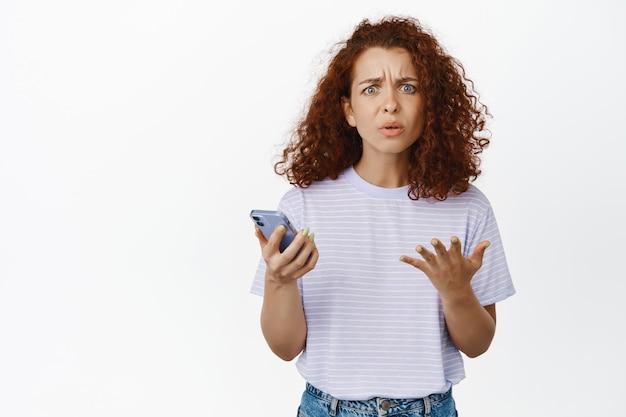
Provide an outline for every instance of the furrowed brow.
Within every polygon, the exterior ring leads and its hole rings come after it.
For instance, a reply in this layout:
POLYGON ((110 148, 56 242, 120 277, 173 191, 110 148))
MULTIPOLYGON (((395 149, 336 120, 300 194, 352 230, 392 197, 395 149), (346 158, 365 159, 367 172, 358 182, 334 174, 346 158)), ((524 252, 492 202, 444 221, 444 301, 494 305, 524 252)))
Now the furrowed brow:
POLYGON ((359 85, 380 84, 382 80, 381 76, 376 78, 372 78, 366 79, 358 83, 358 85, 359 85))
MULTIPOLYGON (((361 85, 380 84, 382 81, 382 77, 378 77, 374 78, 369 78, 361 81, 356 85, 361 85)), ((415 78, 411 77, 402 77, 397 80, 398 84, 401 84, 409 82, 413 82, 417 83, 419 81, 415 78)))

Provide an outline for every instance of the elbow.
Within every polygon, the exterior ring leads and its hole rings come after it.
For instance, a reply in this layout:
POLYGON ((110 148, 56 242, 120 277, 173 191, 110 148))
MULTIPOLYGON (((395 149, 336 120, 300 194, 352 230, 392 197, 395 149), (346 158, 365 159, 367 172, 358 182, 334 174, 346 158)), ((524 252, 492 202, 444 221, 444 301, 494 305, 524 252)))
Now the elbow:
POLYGON ((490 346, 491 342, 491 340, 489 340, 489 342, 483 345, 480 345, 468 347, 464 349, 460 349, 467 357, 472 358, 476 358, 486 353, 490 346))
POLYGON ((266 342, 271 351, 278 357, 284 361, 289 362, 296 358, 304 349, 306 342, 306 331, 302 337, 293 337, 293 334, 288 337, 284 335, 276 335, 270 332, 264 332, 266 342))
POLYGON ((274 354, 284 361, 289 362, 296 358, 302 352, 303 348, 290 348, 270 346, 270 348, 274 354))
POLYGON ((297 354, 293 355, 295 354, 285 353, 281 354, 281 353, 274 352, 279 358, 286 362, 289 362, 296 358, 299 355, 297 354))
POLYGON ((282 320, 270 319, 263 315, 261 316, 261 329, 267 344, 271 351, 282 360, 289 362, 298 356, 303 350, 306 344, 307 329, 303 314, 301 320, 295 322, 290 322, 287 320, 282 320))
POLYGON ((482 350, 468 351, 463 351, 464 354, 468 357, 473 359, 478 357, 485 353, 488 350, 486 349, 482 350))

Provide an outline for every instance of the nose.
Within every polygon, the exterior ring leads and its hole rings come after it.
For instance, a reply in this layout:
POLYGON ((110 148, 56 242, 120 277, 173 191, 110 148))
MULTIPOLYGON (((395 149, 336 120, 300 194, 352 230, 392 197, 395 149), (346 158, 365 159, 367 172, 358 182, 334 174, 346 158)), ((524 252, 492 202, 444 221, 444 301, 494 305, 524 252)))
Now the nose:
POLYGON ((386 113, 394 113, 398 112, 398 102, 393 92, 390 92, 390 93, 386 95, 385 100, 383 104, 383 111, 386 113))

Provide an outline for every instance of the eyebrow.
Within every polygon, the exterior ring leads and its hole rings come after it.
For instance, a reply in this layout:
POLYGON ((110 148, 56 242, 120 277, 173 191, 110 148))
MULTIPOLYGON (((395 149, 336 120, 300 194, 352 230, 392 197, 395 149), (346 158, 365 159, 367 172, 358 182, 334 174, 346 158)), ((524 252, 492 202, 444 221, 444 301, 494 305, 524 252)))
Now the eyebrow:
MULTIPOLYGON (((357 84, 357 85, 370 84, 378 84, 382 81, 382 77, 377 77, 375 78, 369 78, 362 81, 357 84)), ((399 83, 405 83, 410 81, 414 82, 418 82, 419 81, 415 78, 409 77, 403 77, 399 79, 398 80, 399 83)))

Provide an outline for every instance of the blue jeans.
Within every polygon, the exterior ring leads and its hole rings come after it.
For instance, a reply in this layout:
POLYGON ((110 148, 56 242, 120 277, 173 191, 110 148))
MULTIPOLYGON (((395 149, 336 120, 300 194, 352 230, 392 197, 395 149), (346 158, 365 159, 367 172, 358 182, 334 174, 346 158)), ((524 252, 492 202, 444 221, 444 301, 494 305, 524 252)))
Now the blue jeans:
POLYGON ((298 412, 298 417, 381 417, 385 416, 392 417, 458 417, 451 389, 444 393, 433 394, 419 399, 393 399, 377 398, 361 401, 338 400, 307 383, 298 412))

